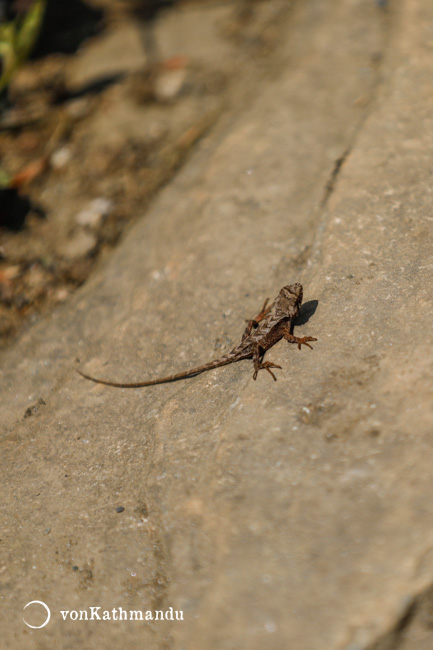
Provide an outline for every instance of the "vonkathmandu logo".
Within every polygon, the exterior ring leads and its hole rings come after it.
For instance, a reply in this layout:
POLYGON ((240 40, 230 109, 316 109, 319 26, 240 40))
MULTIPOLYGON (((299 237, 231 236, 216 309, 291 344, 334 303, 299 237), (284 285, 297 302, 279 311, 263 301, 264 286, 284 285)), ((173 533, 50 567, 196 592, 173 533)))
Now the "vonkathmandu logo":
MULTIPOLYGON (((63 621, 184 621, 183 610, 174 610, 172 606, 165 610, 127 610, 120 607, 109 609, 104 609, 100 606, 91 606, 87 608, 78 610, 60 610, 59 612, 63 621)), ((23 609, 26 610, 26 614, 29 618, 23 617, 24 624, 33 629, 39 629, 45 627, 49 622, 51 618, 51 612, 48 606, 44 602, 37 600, 33 600, 25 605, 23 609), (32 616, 37 618, 37 620, 30 622, 32 616)))
POLYGON ((59 611, 64 621, 68 620, 77 621, 92 621, 96 620, 111 621, 162 621, 166 620, 177 621, 184 620, 182 611, 173 610, 171 606, 167 611, 159 610, 125 610, 121 607, 104 610, 99 606, 95 606, 81 610, 59 611))

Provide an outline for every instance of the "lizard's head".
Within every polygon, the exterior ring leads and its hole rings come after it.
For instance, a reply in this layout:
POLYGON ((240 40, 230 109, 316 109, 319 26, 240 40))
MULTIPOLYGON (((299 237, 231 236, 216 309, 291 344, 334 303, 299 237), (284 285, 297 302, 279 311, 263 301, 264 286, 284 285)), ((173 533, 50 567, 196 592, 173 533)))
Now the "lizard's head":
POLYGON ((288 285, 282 288, 275 302, 275 311, 276 315, 280 314, 292 318, 296 316, 302 303, 303 295, 303 290, 302 285, 298 283, 293 283, 295 284, 288 285))

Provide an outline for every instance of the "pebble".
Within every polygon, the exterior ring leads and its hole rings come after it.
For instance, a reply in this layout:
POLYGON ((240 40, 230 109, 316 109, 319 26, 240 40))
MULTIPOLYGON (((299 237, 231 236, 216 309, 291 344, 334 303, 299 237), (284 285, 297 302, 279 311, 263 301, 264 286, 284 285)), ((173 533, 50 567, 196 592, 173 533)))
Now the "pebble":
POLYGON ((71 148, 67 146, 63 146, 57 150, 51 155, 50 162, 51 166, 55 169, 62 169, 68 164, 72 157, 72 152, 71 148))
POLYGON ((177 67, 163 69, 156 78, 154 86, 154 94, 157 101, 162 102, 168 102, 172 101, 178 97, 184 88, 187 76, 187 70, 184 64, 177 67))
POLYGON ((97 229, 101 223, 104 217, 105 217, 113 210, 113 202, 103 197, 100 197, 93 200, 82 210, 76 215, 76 222, 81 226, 93 229, 97 229))

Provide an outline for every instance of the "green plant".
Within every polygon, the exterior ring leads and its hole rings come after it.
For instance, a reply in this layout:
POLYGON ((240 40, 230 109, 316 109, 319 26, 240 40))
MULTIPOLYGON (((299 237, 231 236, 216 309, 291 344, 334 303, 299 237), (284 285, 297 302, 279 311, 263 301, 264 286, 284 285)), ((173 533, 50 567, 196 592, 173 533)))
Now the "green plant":
POLYGON ((7 23, 0 24, 0 54, 1 62, 0 85, 0 93, 7 87, 16 71, 21 64, 26 61, 29 55, 39 33, 46 4, 46 0, 35 0, 30 8, 24 15, 17 15, 15 19, 7 23))

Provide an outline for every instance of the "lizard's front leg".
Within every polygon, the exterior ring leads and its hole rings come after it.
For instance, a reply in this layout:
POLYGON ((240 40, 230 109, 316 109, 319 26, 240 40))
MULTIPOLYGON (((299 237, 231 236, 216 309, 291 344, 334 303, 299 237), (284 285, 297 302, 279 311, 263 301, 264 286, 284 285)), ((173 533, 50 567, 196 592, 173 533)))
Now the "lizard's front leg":
POLYGON ((266 369, 271 375, 276 382, 277 379, 273 372, 269 368, 277 368, 281 369, 281 366, 268 361, 262 362, 262 356, 260 352, 260 348, 258 344, 255 345, 253 354, 254 370, 253 379, 256 380, 259 370, 266 369))
POLYGON ((284 331, 283 335, 286 340, 291 343, 297 343, 299 351, 301 349, 301 345, 305 345, 311 349, 313 349, 311 345, 309 345, 308 341, 317 341, 317 339, 312 337, 297 337, 291 334, 289 326, 284 331))
POLYGON ((259 313, 252 319, 247 321, 247 326, 244 332, 242 337, 242 341, 249 336, 253 328, 256 329, 258 326, 261 320, 267 316, 272 308, 272 304, 268 306, 267 305, 269 298, 267 298, 264 303, 259 313))

